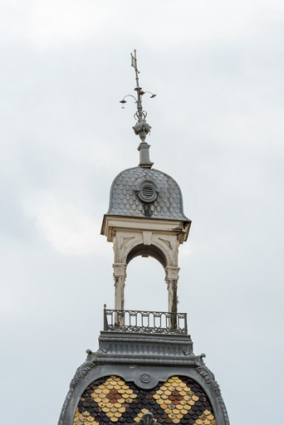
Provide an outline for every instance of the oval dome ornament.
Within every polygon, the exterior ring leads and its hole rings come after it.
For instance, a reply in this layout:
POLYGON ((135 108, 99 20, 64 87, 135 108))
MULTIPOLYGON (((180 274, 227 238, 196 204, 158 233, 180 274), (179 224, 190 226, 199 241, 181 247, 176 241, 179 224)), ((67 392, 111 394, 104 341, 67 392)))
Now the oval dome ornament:
POLYGON ((152 181, 148 180, 144 180, 139 186, 136 190, 136 192, 140 200, 144 203, 150 203, 154 202, 157 197, 158 193, 157 187, 155 183, 152 181))

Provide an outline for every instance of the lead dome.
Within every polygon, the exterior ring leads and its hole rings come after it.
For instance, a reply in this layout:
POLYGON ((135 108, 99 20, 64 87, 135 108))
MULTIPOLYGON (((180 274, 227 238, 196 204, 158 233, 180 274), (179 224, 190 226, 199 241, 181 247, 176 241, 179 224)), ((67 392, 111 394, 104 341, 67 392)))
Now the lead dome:
POLYGON ((183 203, 181 190, 175 180, 167 174, 155 169, 147 169, 138 166, 133 168, 127 169, 117 175, 112 184, 110 192, 110 201, 107 215, 114 215, 145 218, 148 217, 160 219, 191 221, 184 215, 183 208, 183 203))

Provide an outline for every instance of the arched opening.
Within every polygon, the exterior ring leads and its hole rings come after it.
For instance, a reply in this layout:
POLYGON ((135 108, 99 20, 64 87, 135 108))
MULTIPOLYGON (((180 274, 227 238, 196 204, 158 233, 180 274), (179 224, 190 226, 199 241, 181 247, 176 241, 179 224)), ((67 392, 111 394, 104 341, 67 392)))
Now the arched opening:
POLYGON ((132 259, 138 256, 146 257, 150 257, 149 256, 154 258, 161 263, 164 268, 166 268, 167 264, 167 262, 165 254, 159 248, 154 245, 147 245, 141 244, 136 246, 129 252, 126 260, 126 264, 129 264, 132 259))
POLYGON ((136 261, 131 261, 127 268, 127 275, 125 287, 125 309, 153 311, 168 311, 168 295, 167 286, 165 282, 165 271, 152 255, 147 258, 140 256, 134 260, 136 261))

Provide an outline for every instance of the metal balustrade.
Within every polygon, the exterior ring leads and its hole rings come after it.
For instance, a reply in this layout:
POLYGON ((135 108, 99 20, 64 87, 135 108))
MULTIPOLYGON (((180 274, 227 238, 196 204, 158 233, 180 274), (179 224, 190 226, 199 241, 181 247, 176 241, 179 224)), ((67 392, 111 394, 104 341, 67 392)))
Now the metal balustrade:
POLYGON ((187 334, 187 313, 179 313, 163 312, 149 311, 127 310, 112 310, 104 308, 104 331, 111 332, 131 332, 136 333, 159 334, 187 334))

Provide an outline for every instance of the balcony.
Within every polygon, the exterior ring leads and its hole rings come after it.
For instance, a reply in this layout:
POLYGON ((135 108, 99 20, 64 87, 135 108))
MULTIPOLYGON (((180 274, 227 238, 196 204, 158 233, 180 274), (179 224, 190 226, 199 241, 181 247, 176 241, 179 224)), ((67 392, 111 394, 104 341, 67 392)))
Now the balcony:
POLYGON ((104 308, 104 332, 111 332, 139 333, 150 334, 172 334, 187 335, 187 313, 177 313, 149 311, 127 310, 112 310, 104 308))

